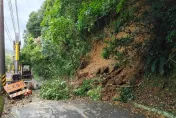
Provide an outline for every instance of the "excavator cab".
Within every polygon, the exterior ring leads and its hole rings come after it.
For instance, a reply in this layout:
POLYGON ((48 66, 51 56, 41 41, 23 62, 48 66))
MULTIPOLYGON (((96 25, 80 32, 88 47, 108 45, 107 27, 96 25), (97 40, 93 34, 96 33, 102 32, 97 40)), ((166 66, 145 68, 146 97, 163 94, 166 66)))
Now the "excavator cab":
POLYGON ((32 77, 31 66, 30 64, 22 64, 21 67, 21 77, 24 82, 31 82, 32 81, 32 77))

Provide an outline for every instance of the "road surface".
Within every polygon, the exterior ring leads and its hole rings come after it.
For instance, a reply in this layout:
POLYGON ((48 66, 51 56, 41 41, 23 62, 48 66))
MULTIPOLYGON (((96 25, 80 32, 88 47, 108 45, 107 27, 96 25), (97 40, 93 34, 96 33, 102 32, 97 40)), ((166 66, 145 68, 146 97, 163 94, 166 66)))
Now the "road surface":
POLYGON ((7 116, 5 117, 12 118, 145 118, 145 116, 137 114, 133 114, 128 111, 118 107, 119 106, 115 106, 108 103, 100 102, 94 102, 86 100, 82 100, 62 101, 43 101, 39 100, 38 102, 37 100, 35 101, 30 103, 26 105, 19 107, 14 107, 11 109, 11 113, 7 116))

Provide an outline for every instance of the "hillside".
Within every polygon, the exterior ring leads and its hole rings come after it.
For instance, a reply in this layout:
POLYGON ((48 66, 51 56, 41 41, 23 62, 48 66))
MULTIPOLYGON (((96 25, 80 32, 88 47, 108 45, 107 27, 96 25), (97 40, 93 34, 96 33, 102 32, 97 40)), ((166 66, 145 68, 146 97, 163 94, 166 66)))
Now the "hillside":
MULTIPOLYGON (((40 94, 42 98, 56 100, 80 97, 88 97, 93 100, 98 100, 109 101, 115 103, 128 103, 121 106, 131 107, 133 103, 143 104, 138 106, 144 105, 165 111, 171 116, 175 115, 176 101, 175 102, 176 95, 174 91, 176 88, 175 74, 176 46, 175 42, 176 32, 176 26, 175 22, 176 16, 176 10, 175 6, 171 4, 170 0, 143 0, 139 1, 135 0, 130 1, 124 0, 88 0, 72 0, 67 2, 60 0, 46 0, 37 12, 31 12, 27 26, 27 31, 24 35, 25 39, 25 45, 21 52, 22 52, 21 61, 31 63, 35 75, 40 76, 46 80, 46 81, 41 88, 41 93, 40 94), (38 37, 43 37, 38 41, 33 40, 38 37)), ((154 117, 150 113, 148 117, 154 117)))
POLYGON ((5 52, 6 55, 11 55, 12 57, 14 52, 11 50, 6 49, 5 52))

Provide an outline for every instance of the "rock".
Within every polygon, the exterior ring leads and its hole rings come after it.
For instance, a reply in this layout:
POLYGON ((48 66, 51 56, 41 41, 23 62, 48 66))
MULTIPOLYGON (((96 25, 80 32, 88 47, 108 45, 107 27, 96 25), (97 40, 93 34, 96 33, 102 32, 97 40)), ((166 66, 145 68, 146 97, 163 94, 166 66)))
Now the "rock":
POLYGON ((37 84, 36 85, 34 88, 35 89, 40 89, 41 87, 41 85, 37 84))
POLYGON ((115 84, 118 85, 122 85, 126 84, 126 81, 125 81, 121 79, 117 79, 116 81, 115 79, 115 84))
POLYGON ((124 68, 120 68, 119 70, 114 73, 114 75, 118 75, 122 72, 124 68))
POLYGON ((13 100, 9 102, 11 103, 9 104, 15 104, 15 101, 13 100))
POLYGON ((98 69, 97 68, 96 75, 101 75, 109 73, 109 67, 103 67, 98 69))
POLYGON ((105 93, 106 92, 106 88, 103 88, 102 91, 102 93, 105 93))
POLYGON ((116 67, 115 69, 115 65, 111 65, 110 67, 109 65, 109 73, 113 73, 111 72, 115 71, 116 67))
POLYGON ((78 75, 78 79, 87 77, 89 73, 87 72, 83 73, 82 73, 78 75))
POLYGON ((31 82, 30 81, 27 85, 27 88, 31 90, 35 89, 34 88, 34 84, 31 82))
POLYGON ((102 74, 107 73, 109 73, 109 67, 106 67, 102 68, 102 74))
POLYGON ((100 67, 96 72, 96 75, 100 75, 101 71, 100 67))
POLYGON ((105 80, 103 80, 102 84, 104 87, 111 78, 111 76, 108 76, 108 78, 107 76, 105 80))
POLYGON ((79 69, 83 69, 87 67, 89 64, 90 63, 83 58, 81 61, 79 69))
POLYGON ((33 101, 31 100, 29 100, 29 103, 33 101))

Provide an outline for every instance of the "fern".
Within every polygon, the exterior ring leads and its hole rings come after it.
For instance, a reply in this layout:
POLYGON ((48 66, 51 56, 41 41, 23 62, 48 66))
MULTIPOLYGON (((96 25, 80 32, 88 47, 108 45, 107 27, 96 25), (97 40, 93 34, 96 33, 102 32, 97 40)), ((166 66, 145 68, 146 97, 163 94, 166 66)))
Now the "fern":
POLYGON ((154 57, 150 56, 147 61, 147 65, 150 65, 151 67, 151 72, 155 73, 159 72, 160 75, 164 75, 165 71, 166 58, 163 56, 158 57, 154 56, 152 56, 154 57))
POLYGON ((156 59, 152 62, 151 69, 152 72, 156 72, 157 68, 157 64, 159 60, 158 58, 156 59))
POLYGON ((150 9, 146 11, 143 18, 145 18, 144 22, 149 25, 150 24, 154 25, 153 26, 150 30, 150 34, 152 34, 155 36, 147 43, 146 44, 147 48, 146 54, 147 52, 146 57, 149 57, 146 64, 150 68, 151 72, 155 72, 161 74, 159 75, 164 75, 169 74, 169 71, 173 69, 174 69, 175 60, 176 60, 173 55, 175 53, 174 50, 176 46, 176 42, 175 44, 176 38, 176 25, 175 21, 176 17, 176 8, 174 4, 172 5, 167 4, 167 2, 163 0, 147 0, 147 4, 149 4, 151 5, 150 9))
POLYGON ((164 71, 164 67, 166 60, 166 58, 164 57, 160 57, 159 62, 160 60, 159 67, 159 73, 162 75, 164 75, 165 69, 164 71))

